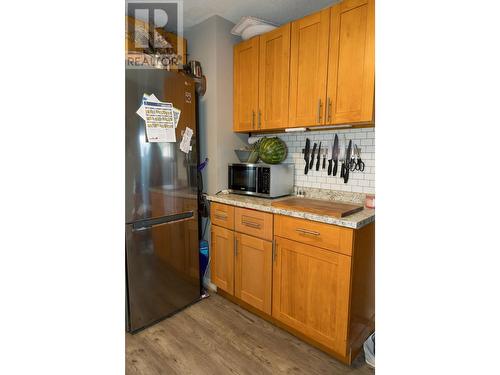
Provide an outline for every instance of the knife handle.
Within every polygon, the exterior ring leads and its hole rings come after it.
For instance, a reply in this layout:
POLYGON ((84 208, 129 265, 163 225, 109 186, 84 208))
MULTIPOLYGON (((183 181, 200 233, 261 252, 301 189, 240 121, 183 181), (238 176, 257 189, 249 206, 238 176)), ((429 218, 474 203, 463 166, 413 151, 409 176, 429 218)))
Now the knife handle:
POLYGON ((332 162, 334 162, 330 159, 328 162, 328 175, 331 175, 332 171, 332 162))
POLYGON ((322 169, 325 169, 326 163, 326 156, 323 157, 322 169))
POLYGON ((343 178, 345 173, 345 171, 344 162, 342 162, 341 166, 340 177, 343 178))
POLYGON ((349 174, 349 168, 348 166, 345 170, 344 177, 344 183, 347 183, 348 182, 349 174))
MULTIPOLYGON (((333 172, 333 176, 336 176, 338 167, 338 160, 334 160, 333 172)), ((331 165, 330 163, 329 170, 329 175, 331 171, 331 165)), ((330 162, 331 164, 331 161, 330 162)))
POLYGON ((315 142, 312 149, 312 151, 309 155, 310 161, 309 165, 309 169, 313 169, 314 166, 315 154, 317 148, 317 144, 315 142))

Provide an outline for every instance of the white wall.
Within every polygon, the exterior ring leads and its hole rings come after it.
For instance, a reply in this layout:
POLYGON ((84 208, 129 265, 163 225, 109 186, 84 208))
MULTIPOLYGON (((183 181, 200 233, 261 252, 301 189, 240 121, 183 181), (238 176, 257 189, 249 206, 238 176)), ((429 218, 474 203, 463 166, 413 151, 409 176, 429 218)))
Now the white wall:
POLYGON ((246 143, 246 136, 232 133, 233 109, 233 45, 239 42, 240 38, 230 34, 233 23, 219 16, 213 16, 185 31, 184 36, 187 40, 188 48, 188 60, 199 60, 207 80, 207 93, 199 100, 199 123, 200 161, 209 158, 208 167, 203 171, 204 191, 211 195, 219 191, 227 188, 227 164, 238 161, 233 149, 243 147, 246 143))
MULTIPOLYGON (((199 109, 199 123, 200 161, 209 158, 208 165, 203 172, 204 192, 212 194, 227 188, 227 164, 239 161, 233 150, 246 145, 247 136, 233 133, 232 129, 233 115, 233 45, 239 42, 240 38, 230 34, 233 23, 219 16, 212 16, 203 22, 188 29, 184 33, 188 46, 188 60, 199 60, 207 82, 207 91, 198 103, 199 109)), ((208 225, 204 237, 210 244, 210 225, 208 225)), ((209 285, 210 275, 208 270, 204 283, 209 285)), ((205 228, 206 219, 202 219, 202 229, 205 228)))

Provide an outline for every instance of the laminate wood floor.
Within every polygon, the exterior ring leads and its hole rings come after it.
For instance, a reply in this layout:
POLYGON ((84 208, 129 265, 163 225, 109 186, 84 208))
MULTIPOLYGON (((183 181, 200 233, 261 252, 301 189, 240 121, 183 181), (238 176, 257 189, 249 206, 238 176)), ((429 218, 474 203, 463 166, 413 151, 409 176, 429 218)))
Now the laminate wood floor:
POLYGON ((351 367, 346 366, 326 354, 212 292, 210 297, 157 324, 134 335, 126 334, 126 374, 133 375, 180 374, 184 375, 267 374, 356 374, 363 375, 376 373, 364 361, 362 352, 356 359, 351 367))

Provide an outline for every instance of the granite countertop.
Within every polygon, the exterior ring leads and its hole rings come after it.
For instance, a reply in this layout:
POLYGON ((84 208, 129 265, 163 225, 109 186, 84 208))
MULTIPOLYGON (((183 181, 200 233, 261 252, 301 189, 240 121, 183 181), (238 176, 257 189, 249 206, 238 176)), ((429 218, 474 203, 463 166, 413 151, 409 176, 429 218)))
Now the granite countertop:
MULTIPOLYGON (((331 216, 314 214, 302 211, 285 209, 271 206, 272 202, 290 198, 290 196, 281 198, 271 199, 233 194, 226 194, 222 193, 217 195, 210 195, 206 198, 210 201, 246 208, 267 212, 300 218, 356 229, 358 229, 370 223, 375 221, 375 209, 371 209, 365 208, 361 211, 343 218, 336 218, 331 216)), ((345 200, 338 200, 345 203, 345 200)))

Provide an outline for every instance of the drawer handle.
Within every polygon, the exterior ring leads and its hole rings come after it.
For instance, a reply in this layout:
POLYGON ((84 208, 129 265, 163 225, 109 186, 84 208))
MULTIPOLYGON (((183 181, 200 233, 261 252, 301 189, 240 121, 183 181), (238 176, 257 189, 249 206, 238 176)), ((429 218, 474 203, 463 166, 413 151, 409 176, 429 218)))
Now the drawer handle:
POLYGON ((215 213, 215 217, 218 219, 222 220, 226 220, 227 218, 227 214, 223 214, 215 213))
POLYGON ((242 221, 242 224, 252 228, 260 229, 261 227, 261 225, 257 223, 253 222, 246 221, 242 221))
POLYGON ((302 234, 307 234, 317 236, 321 235, 320 234, 320 232, 309 230, 301 228, 296 228, 296 231, 302 234))

